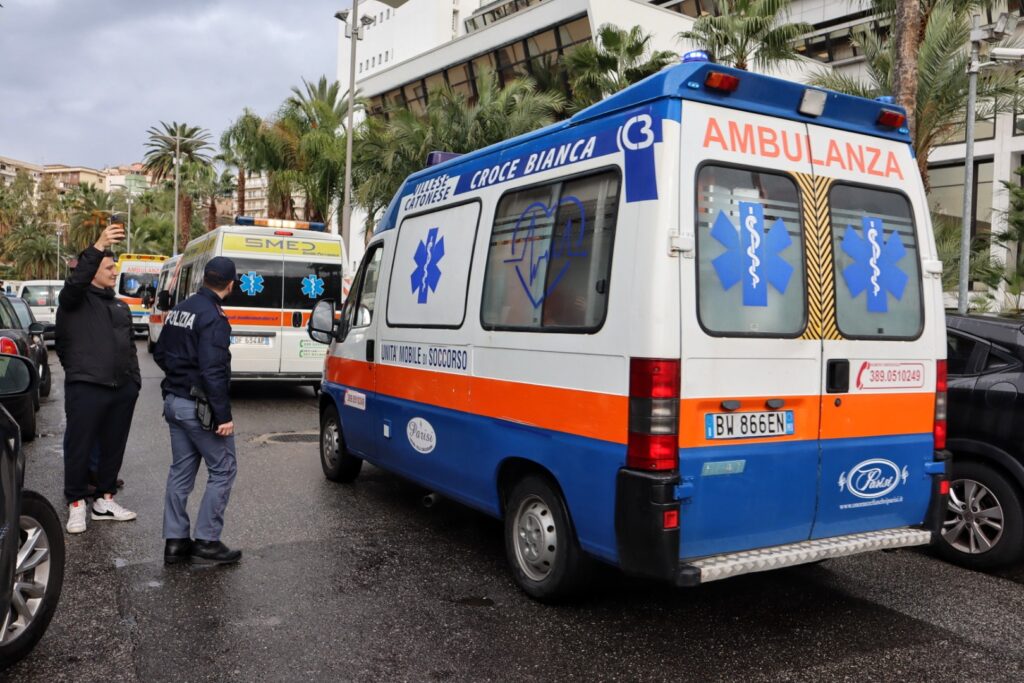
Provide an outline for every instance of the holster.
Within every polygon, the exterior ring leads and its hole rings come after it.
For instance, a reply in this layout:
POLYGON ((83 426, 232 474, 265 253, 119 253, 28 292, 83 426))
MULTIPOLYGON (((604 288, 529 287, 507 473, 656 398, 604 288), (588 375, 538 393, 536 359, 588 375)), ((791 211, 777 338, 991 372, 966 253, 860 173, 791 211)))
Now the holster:
POLYGON ((206 431, 215 431, 213 412, 204 390, 193 385, 190 389, 190 396, 195 399, 196 413, 196 417, 202 429, 206 431))

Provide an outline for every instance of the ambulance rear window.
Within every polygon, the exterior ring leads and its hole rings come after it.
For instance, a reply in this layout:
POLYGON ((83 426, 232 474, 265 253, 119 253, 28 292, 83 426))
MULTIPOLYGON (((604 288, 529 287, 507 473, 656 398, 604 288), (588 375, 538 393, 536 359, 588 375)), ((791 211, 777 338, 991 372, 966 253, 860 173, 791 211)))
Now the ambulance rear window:
POLYGON ((801 334, 806 324, 804 241, 798 190, 794 181, 787 176, 757 170, 708 164, 701 167, 697 181, 697 243, 699 314, 701 325, 711 334, 725 336, 758 336, 795 337, 801 334))
POLYGON ((848 338, 915 339, 921 334, 923 323, 921 283, 918 246, 911 207, 906 197, 900 193, 861 186, 837 183, 830 190, 831 219, 836 279, 835 288, 837 324, 841 334, 848 338))
POLYGON ((253 308, 282 309, 282 262, 278 260, 233 258, 237 273, 233 292, 223 301, 223 306, 253 308))

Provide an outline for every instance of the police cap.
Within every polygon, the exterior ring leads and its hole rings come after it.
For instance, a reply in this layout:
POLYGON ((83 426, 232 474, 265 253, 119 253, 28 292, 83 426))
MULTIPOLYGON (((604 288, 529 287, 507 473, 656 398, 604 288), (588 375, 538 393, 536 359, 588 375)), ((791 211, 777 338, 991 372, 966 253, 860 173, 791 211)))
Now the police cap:
POLYGON ((216 256, 207 263, 204 270, 204 274, 211 274, 227 281, 233 281, 236 277, 236 268, 234 262, 229 258, 222 256, 216 256))

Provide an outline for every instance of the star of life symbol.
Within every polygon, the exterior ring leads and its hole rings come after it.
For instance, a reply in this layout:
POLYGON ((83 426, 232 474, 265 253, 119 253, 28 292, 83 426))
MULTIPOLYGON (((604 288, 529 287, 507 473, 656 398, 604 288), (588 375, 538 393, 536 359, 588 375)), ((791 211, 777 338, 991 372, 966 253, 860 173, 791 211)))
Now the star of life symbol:
POLYGON ((752 202, 739 202, 740 230, 734 225, 724 210, 719 212, 710 234, 726 248, 725 252, 713 260, 712 264, 724 289, 729 290, 738 282, 742 281, 742 305, 754 307, 766 307, 768 303, 768 284, 781 294, 785 294, 794 269, 780 254, 791 245, 792 240, 782 219, 778 218, 767 232, 764 227, 764 205, 752 202))
POLYGON ((255 296, 264 290, 264 278, 254 271, 249 271, 241 276, 241 290, 248 296, 255 296))
POLYGON ((894 230, 886 241, 883 221, 878 217, 864 216, 862 220, 862 235, 851 225, 846 226, 841 249, 854 261, 843 270, 843 276, 852 297, 856 299, 862 292, 867 291, 867 311, 873 313, 886 313, 888 309, 888 294, 901 301, 909 277, 896 264, 905 257, 906 250, 898 233, 894 230))
POLYGON ((445 251, 443 237, 438 238, 439 228, 434 226, 428 232, 426 239, 419 242, 414 257, 416 268, 411 275, 412 293, 418 294, 417 303, 422 304, 427 303, 428 293, 436 291, 441 276, 441 272, 437 264, 443 258, 445 251))
POLYGON ((314 299, 320 296, 324 293, 324 281, 314 274, 310 274, 302 279, 302 284, 301 291, 306 297, 314 299))

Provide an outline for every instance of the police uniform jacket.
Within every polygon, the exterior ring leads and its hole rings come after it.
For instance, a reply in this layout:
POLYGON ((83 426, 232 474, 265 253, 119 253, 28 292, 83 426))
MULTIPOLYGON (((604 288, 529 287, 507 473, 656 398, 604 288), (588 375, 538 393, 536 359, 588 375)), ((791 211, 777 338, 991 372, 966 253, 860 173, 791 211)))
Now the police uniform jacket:
POLYGON ((67 382, 84 382, 118 388, 132 381, 141 388, 141 379, 133 333, 133 322, 130 307, 116 297, 113 289, 97 287, 91 284, 104 257, 103 252, 90 245, 81 255, 78 264, 67 279, 59 296, 56 317, 55 347, 64 370, 67 382))
POLYGON ((169 394, 189 399, 192 386, 204 390, 212 410, 215 426, 232 421, 229 397, 229 385, 231 372, 230 325, 221 307, 221 300, 211 289, 204 287, 170 311, 167 315, 157 343, 154 358, 166 375, 161 385, 165 396, 169 394))

